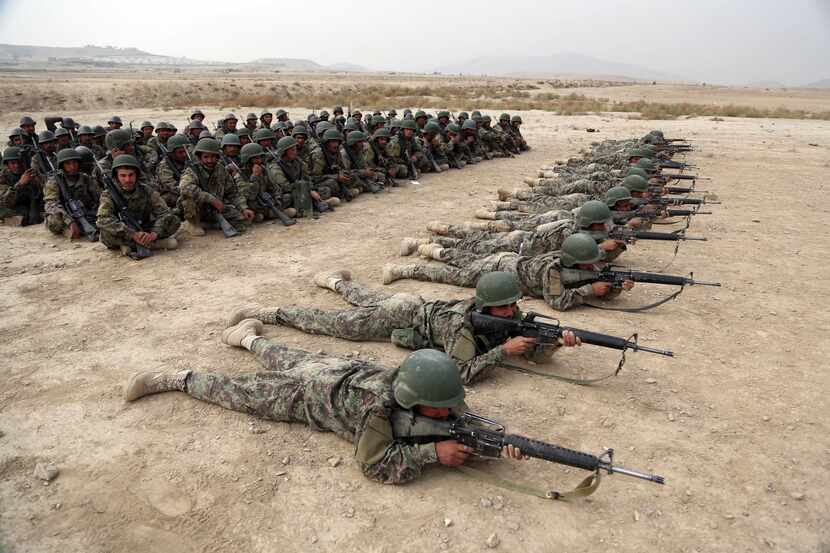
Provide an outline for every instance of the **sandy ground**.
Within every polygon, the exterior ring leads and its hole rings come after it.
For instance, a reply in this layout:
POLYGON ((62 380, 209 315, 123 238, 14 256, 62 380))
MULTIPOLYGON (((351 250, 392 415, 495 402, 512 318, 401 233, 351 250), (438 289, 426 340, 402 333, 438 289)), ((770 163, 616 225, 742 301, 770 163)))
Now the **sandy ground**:
MULTIPOLYGON (((382 264, 396 259, 400 237, 425 234, 424 224, 431 220, 466 221, 502 187, 514 187, 543 164, 572 155, 595 139, 641 135, 654 124, 620 117, 558 117, 534 111, 523 115, 533 151, 514 159, 496 160, 357 201, 316 222, 304 221, 290 229, 268 224, 231 241, 216 233, 188 242, 182 249, 136 263, 101 250, 99 246, 54 239, 43 228, 0 228, 0 358, 4 359, 0 403, 0 551, 17 552, 363 551, 367 552, 482 551, 489 535, 498 533, 501 551, 829 551, 828 515, 830 406, 827 399, 830 316, 824 306, 827 208, 822 199, 830 156, 830 124, 804 121, 729 120, 717 123, 702 119, 659 123, 669 136, 686 136, 699 148, 689 159, 715 180, 705 185, 725 203, 694 221, 691 231, 710 241, 684 244, 668 272, 724 282, 722 289, 690 288, 676 301, 644 315, 577 310, 562 315, 563 323, 618 335, 639 332, 643 343, 675 350, 675 359, 632 353, 619 377, 586 388, 503 370, 469 391, 470 407, 530 436, 593 452, 614 446, 620 464, 664 474, 665 487, 619 476, 608 477, 590 500, 567 503, 548 502, 482 484, 438 466, 410 486, 383 486, 365 480, 351 461, 352 446, 329 434, 313 433, 303 426, 263 422, 170 392, 125 405, 120 390, 131 373, 154 368, 215 370, 235 374, 258 368, 250 354, 220 344, 223 317, 239 304, 344 306, 334 294, 314 287, 310 277, 320 269, 349 268, 359 280, 379 287, 382 264), (32 477, 39 461, 53 461, 62 472, 49 486, 32 477)), ((388 344, 354 344, 269 326, 268 335, 308 349, 348 354, 394 366, 407 353, 388 344)), ((576 484, 585 474, 539 461, 522 462, 490 462, 487 469, 502 476, 563 489, 576 484)), ((616 356, 597 347, 558 353, 550 370, 560 374, 594 376, 614 368, 616 356)), ((670 245, 638 244, 622 260, 643 270, 663 267, 671 258, 670 245)), ((406 281, 388 287, 434 297, 466 297, 471 290, 406 281)), ((656 298, 664 292, 646 284, 631 294, 634 305, 656 298)), ((124 111, 127 119, 160 118, 162 111, 124 111)), ((522 306, 550 312, 536 300, 522 306)))

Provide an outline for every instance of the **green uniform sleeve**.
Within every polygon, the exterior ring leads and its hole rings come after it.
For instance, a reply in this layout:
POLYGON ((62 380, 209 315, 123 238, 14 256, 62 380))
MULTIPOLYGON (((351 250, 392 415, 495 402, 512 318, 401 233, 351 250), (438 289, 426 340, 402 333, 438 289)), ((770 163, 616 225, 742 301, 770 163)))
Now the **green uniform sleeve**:
POLYGON ((200 204, 208 202, 214 199, 214 196, 200 188, 199 184, 199 180, 192 168, 188 167, 183 174, 179 186, 181 195, 187 198, 191 198, 200 204))
POLYGON ((370 415, 357 441, 355 456, 361 467, 363 473, 367 478, 387 484, 402 484, 413 480, 420 476, 425 466, 438 461, 434 443, 411 445, 407 445, 396 442, 388 419, 380 415, 370 415))
POLYGON ((44 188, 44 195, 45 213, 52 215, 65 215, 64 209, 61 203, 58 185, 54 177, 50 177, 47 182, 44 188))
POLYGON ((169 225, 169 219, 175 216, 170 209, 162 197, 160 193, 154 190, 150 189, 150 199, 153 222, 153 231, 159 236, 161 236, 169 225))
POLYGON ((101 195, 97 215, 96 226, 101 230, 123 239, 130 239, 128 228, 119 219, 115 205, 108 191, 105 190, 101 195))
MULTIPOLYGON (((224 191, 225 203, 229 203, 233 205, 240 211, 244 210, 248 208, 247 200, 243 194, 240 191, 235 180, 222 168, 224 183, 224 191)), ((218 164, 216 170, 220 170, 220 166, 218 164)))

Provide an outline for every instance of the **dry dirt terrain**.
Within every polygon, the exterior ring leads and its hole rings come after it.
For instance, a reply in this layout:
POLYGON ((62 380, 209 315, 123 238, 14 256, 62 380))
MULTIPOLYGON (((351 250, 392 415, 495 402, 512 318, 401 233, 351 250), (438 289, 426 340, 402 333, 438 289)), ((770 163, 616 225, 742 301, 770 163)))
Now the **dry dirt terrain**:
MULTIPOLYGON (((492 161, 358 200, 328 216, 291 227, 264 225, 230 241, 215 233, 187 242, 181 249, 136 263, 102 250, 100 246, 50 237, 43 228, 0 228, 0 358, 4 359, 0 394, 0 552, 188 552, 359 551, 364 552, 485 551, 494 532, 503 551, 830 552, 830 478, 829 331, 826 297, 826 182, 830 152, 830 125, 826 122, 742 119, 653 122, 628 120, 626 115, 559 117, 545 112, 522 112, 533 151, 516 158, 492 161), (264 422, 170 392, 125 405, 120 391, 132 372, 159 368, 211 370, 234 374, 258 369, 250 353, 220 344, 226 314, 239 304, 345 306, 333 293, 315 288, 310 279, 317 270, 348 268, 357 280, 380 287, 381 265, 395 260, 403 236, 424 236, 427 221, 464 222, 502 187, 515 187, 545 164, 572 156, 595 140, 640 136, 655 126, 692 141, 698 150, 687 157, 714 180, 704 185, 724 203, 694 220, 690 232, 710 240, 684 244, 667 272, 723 282, 723 288, 689 288, 675 301, 642 315, 577 309, 560 316, 565 324, 617 335, 639 332, 642 343, 676 351, 674 360, 633 352, 619 376, 588 388, 503 370, 468 391, 471 408, 530 436, 591 452, 614 446, 620 464, 665 475, 665 487, 617 475, 605 478, 598 492, 586 501, 550 502, 479 483, 445 467, 430 468, 418 482, 396 488, 366 481, 352 462, 352 445, 298 425, 264 422), (47 485, 33 476, 35 464, 48 461, 60 468, 60 475, 47 485)), ((353 355, 393 366, 408 353, 383 343, 350 343, 267 326, 267 336, 311 350, 353 355)), ((484 468, 500 476, 565 490, 585 474, 536 460, 525 462, 488 462, 484 468)), ((585 346, 558 354, 546 370, 566 376, 596 376, 612 369, 617 359, 612 352, 585 346)), ((640 242, 621 261, 641 269, 660 269, 671 260, 671 245, 640 242)), ((434 297, 467 297, 471 290, 404 280, 387 288, 434 297)), ((171 118, 180 125, 186 114, 148 110, 121 111, 126 120, 171 118)), ((666 292, 644 284, 631 292, 630 304, 647 303, 666 292)), ((85 122, 101 120, 112 113, 70 113, 85 122)), ((552 313, 538 301, 523 301, 522 308, 552 313)), ((0 128, 9 127, 19 113, 0 114, 0 128)))

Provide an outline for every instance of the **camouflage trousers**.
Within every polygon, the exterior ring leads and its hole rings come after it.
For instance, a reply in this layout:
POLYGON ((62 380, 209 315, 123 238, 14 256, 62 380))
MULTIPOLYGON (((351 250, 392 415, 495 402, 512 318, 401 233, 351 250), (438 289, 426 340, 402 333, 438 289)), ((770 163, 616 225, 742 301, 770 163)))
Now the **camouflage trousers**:
POLYGON ((487 273, 495 271, 503 271, 517 273, 516 265, 520 255, 510 252, 503 252, 490 255, 476 254, 470 251, 451 249, 443 257, 441 261, 446 264, 445 266, 416 264, 395 267, 400 279, 403 278, 454 285, 464 287, 474 288, 480 277, 487 273))
POLYGON ((73 220, 67 215, 56 213, 51 213, 46 215, 46 218, 44 222, 46 227, 51 233, 59 235, 63 234, 69 227, 73 220))
MULTIPOLYGON (((580 206, 592 198, 589 194, 581 193, 576 193, 559 196, 553 196, 535 193, 534 190, 519 191, 513 195, 523 202, 516 207, 526 213, 541 213, 553 210, 572 210, 580 206)), ((521 217, 521 213, 517 214, 506 211, 511 215, 510 219, 521 217)), ((496 218, 502 218, 498 214, 496 218)))
MULTIPOLYGON (((207 202, 199 204, 195 199, 183 196, 179 196, 179 208, 185 220, 205 228, 213 229, 217 229, 221 228, 217 217, 217 213, 213 207, 207 202)), ((225 208, 221 215, 240 233, 246 230, 247 226, 241 212, 234 206, 229 204, 225 204, 225 208)))
POLYGON ((430 242, 442 245, 442 261, 445 254, 450 255, 451 250, 463 250, 478 254, 491 254, 499 252, 519 252, 524 241, 531 233, 527 231, 517 230, 505 233, 497 233, 478 231, 468 231, 465 236, 457 236, 465 232, 457 228, 456 237, 440 236, 433 236, 430 242))
POLYGON ((266 371, 230 376, 218 373, 202 372, 192 372, 187 379, 187 394, 197 399, 222 406, 227 409, 245 413, 267 420, 303 423, 318 431, 331 431, 346 439, 353 440, 354 421, 345 419, 339 405, 333 399, 332 388, 349 373, 355 371, 354 362, 334 357, 316 355, 303 350, 283 346, 264 338, 255 341, 252 348, 254 355, 266 371))
POLYGON ((577 193, 590 195, 595 198, 601 199, 604 195, 614 184, 612 180, 604 181, 597 181, 581 178, 576 180, 550 179, 542 178, 537 186, 533 187, 533 192, 539 195, 552 196, 560 196, 577 193))
MULTIPOLYGON (((531 231, 542 225, 564 219, 569 219, 573 217, 571 210, 557 209, 534 215, 522 217, 518 217, 515 219, 507 219, 514 230, 518 230, 531 231)), ((502 212, 506 214, 511 212, 502 212)))
POLYGON ((295 328, 307 333, 331 336, 353 341, 384 341, 389 339, 394 329, 417 327, 421 327, 424 300, 418 296, 406 293, 390 294, 373 290, 355 282, 341 280, 336 287, 336 292, 355 308, 340 310, 327 310, 299 307, 283 307, 258 311, 254 317, 267 324, 277 324, 295 328))
MULTIPOLYGON (((118 249, 122 246, 132 247, 133 241, 124 234, 113 234, 101 228, 100 235, 100 240, 108 249, 118 249)), ((179 228, 181 223, 178 217, 172 213, 169 213, 160 220, 160 229, 158 233, 158 239, 164 239, 173 236, 179 228)))

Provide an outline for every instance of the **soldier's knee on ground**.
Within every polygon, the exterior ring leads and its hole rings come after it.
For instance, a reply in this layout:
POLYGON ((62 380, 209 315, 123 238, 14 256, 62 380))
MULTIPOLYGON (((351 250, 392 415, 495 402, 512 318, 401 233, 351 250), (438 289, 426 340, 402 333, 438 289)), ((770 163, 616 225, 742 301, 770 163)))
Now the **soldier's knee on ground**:
POLYGON ((54 234, 61 235, 67 228, 67 226, 62 215, 51 214, 46 217, 45 224, 48 230, 54 234))
POLYGON ((115 235, 110 233, 105 230, 101 230, 99 239, 101 243, 105 245, 109 249, 119 249, 123 246, 129 246, 127 241, 115 235))

